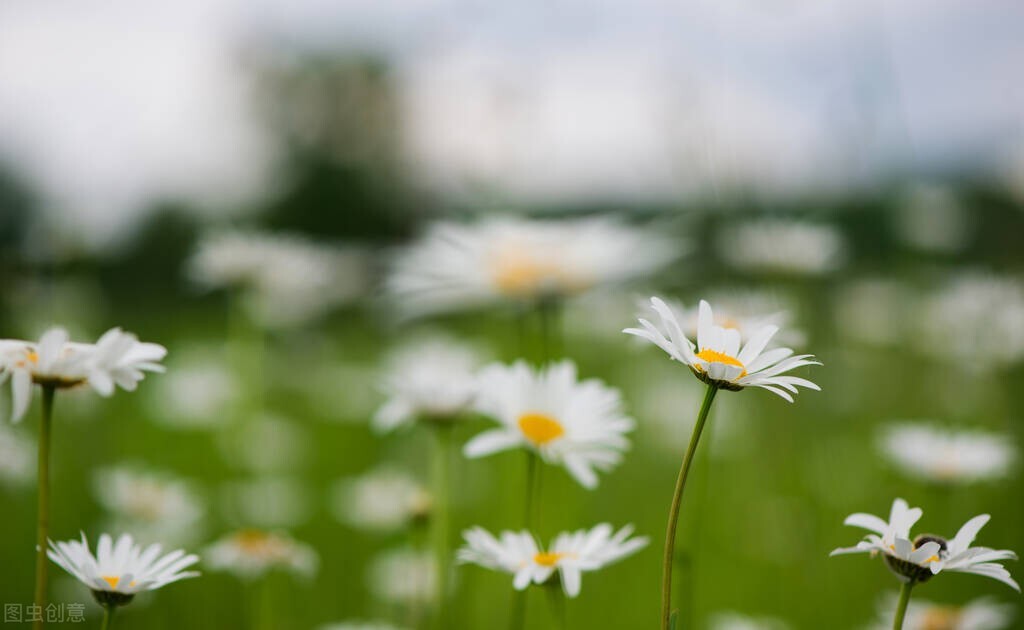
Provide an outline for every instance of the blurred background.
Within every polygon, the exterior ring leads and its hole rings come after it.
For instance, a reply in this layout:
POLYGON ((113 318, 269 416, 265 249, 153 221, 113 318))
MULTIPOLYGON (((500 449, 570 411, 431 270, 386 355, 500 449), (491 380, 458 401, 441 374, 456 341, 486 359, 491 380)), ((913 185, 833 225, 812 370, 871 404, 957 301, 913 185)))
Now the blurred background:
MULTIPOLYGON (((1017 454, 1024 406, 1024 84, 1024 4, 1012 1, 870 1, 522 2, 503 5, 465 0, 344 1, 8 2, 0 9, 0 337, 32 339, 54 323, 89 341, 115 324, 168 347, 167 372, 107 401, 86 392, 58 396, 54 454, 54 538, 123 530, 199 549, 240 527, 284 531, 315 550, 316 564, 254 580, 215 570, 134 603, 118 621, 137 628, 311 628, 346 619, 381 619, 402 627, 425 627, 430 597, 408 575, 432 573, 416 554, 423 537, 419 518, 354 517, 357 480, 380 472, 428 487, 429 439, 421 426, 380 437, 370 427, 393 354, 411 341, 440 334, 475 347, 481 357, 511 362, 524 352, 508 305, 415 318, 383 287, 396 255, 439 220, 472 221, 499 215, 546 219, 609 217, 671 238, 679 254, 672 263, 624 285, 571 298, 562 312, 560 350, 590 376, 619 388, 638 427, 625 462, 590 493, 554 468, 545 479, 546 532, 632 522, 653 544, 637 556, 584 578, 583 594, 568 607, 570 628, 650 627, 658 605, 659 551, 670 492, 701 395, 701 384, 658 352, 622 335, 642 300, 657 292, 693 305, 703 296, 740 315, 788 313, 789 345, 817 355, 826 366, 800 373, 824 387, 789 404, 759 390, 720 395, 687 497, 680 547, 689 628, 864 628, 876 622, 897 584, 879 562, 826 556, 862 535, 841 522, 852 511, 885 515, 896 495, 924 508, 923 530, 950 535, 975 513, 994 515, 979 543, 1024 551, 1024 506, 1017 454), (996 466, 966 465, 959 440, 905 456, 892 433, 909 424, 988 438, 981 460, 996 466), (247 277, 245 255, 265 263, 271 277, 247 277)), ((21 425, 0 425, 1 601, 31 600, 36 408, 21 425)), ((454 531, 476 524, 495 530, 520 527, 523 461, 512 453, 477 461, 458 459, 451 502, 454 531)), ((499 628, 509 602, 511 578, 471 566, 457 569, 451 628, 499 628)), ((1005 627, 1024 628, 1016 593, 985 579, 952 574, 920 587, 914 596, 958 606, 989 593, 1004 607, 1005 627)), ((89 594, 54 571, 53 600, 86 603, 89 594)), ((538 594, 527 627, 556 627, 538 594)), ((456 429, 460 443, 489 425, 479 417, 456 429)))

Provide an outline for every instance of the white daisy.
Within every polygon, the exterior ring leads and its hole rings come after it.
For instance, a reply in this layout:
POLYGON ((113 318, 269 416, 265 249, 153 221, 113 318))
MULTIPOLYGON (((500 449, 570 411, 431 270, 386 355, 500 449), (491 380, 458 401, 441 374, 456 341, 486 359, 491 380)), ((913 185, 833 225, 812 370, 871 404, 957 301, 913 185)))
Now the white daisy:
POLYGON ((367 262, 363 254, 354 250, 315 243, 299 235, 250 231, 212 233, 203 238, 188 263, 187 273, 198 286, 209 289, 232 288, 241 290, 244 305, 250 316, 265 325, 278 326, 296 325, 317 318, 333 308, 361 296, 367 288, 367 262))
POLYGON ((170 370, 157 384, 146 401, 152 416, 159 423, 169 428, 182 429, 206 429, 221 425, 229 420, 241 393, 238 375, 229 370, 221 356, 198 349, 189 349, 182 352, 176 350, 174 360, 169 364, 170 370))
POLYGON ((758 219, 730 226, 722 230, 716 240, 717 252, 728 264, 736 268, 756 272, 772 271, 808 275, 819 275, 833 271, 842 265, 845 260, 845 243, 841 233, 830 225, 786 219, 758 219))
POLYGON ((415 550, 410 548, 398 548, 383 553, 375 558, 371 563, 368 570, 368 584, 371 591, 377 599, 387 602, 405 605, 427 604, 434 601, 438 593, 437 580, 438 573, 436 556, 430 551, 415 550))
MULTIPOLYGON (((962 606, 938 604, 924 600, 911 601, 908 607, 903 625, 904 630, 1000 630, 1007 627, 1014 617, 1014 606, 998 603, 989 598, 977 598, 962 606)), ((892 626, 892 618, 897 604, 896 597, 888 599, 880 609, 880 617, 878 622, 870 626, 873 630, 889 630, 892 626)))
POLYGON ((435 224, 422 239, 399 256, 388 282, 389 291, 414 315, 480 306, 503 300, 533 300, 574 295, 595 287, 618 283, 652 273, 679 255, 680 246, 660 235, 605 218, 554 220, 533 220, 514 218, 492 218, 469 224, 442 222, 435 224))
POLYGON ((756 617, 745 615, 732 611, 722 611, 712 615, 709 621, 709 630, 789 630, 790 626, 782 620, 770 617, 756 617))
POLYGON ((270 571, 278 569, 287 571, 302 577, 311 577, 316 573, 319 563, 318 555, 311 546, 297 541, 287 534, 253 529, 247 529, 234 532, 222 538, 209 547, 204 554, 207 559, 206 564, 212 569, 231 572, 244 579, 258 578, 270 571))
POLYGON ((899 422, 883 428, 879 446, 891 462, 907 474, 930 481, 947 482, 971 482, 1002 478, 1007 475, 1017 457, 1017 450, 1012 444, 1009 436, 976 430, 956 431, 946 430, 927 423, 899 422))
POLYGON ((389 399, 374 415, 373 426, 380 431, 388 431, 421 419, 433 422, 450 422, 459 418, 472 404, 477 388, 475 372, 480 364, 480 357, 473 348, 450 339, 438 337, 419 341, 399 349, 389 358, 383 388, 389 399))
POLYGON ((563 466, 584 488, 593 489, 599 483, 595 470, 608 471, 619 463, 629 444, 626 434, 634 428, 634 421, 623 413, 620 392, 595 379, 578 381, 575 363, 565 360, 536 371, 522 360, 509 366, 497 364, 486 367, 480 374, 480 388, 475 408, 499 421, 501 428, 488 430, 472 438, 464 447, 466 457, 475 458, 514 448, 525 448, 537 453, 545 462, 563 466))
POLYGON ((149 540, 181 541, 194 538, 205 511, 201 500, 188 482, 167 473, 147 470, 131 465, 122 465, 99 470, 94 474, 93 487, 100 504, 111 513, 114 522, 131 529, 138 538, 149 540))
MULTIPOLYGON (((767 326, 772 325, 779 329, 769 345, 803 345, 806 335, 790 325, 791 317, 787 311, 779 308, 779 301, 765 294, 754 292, 745 293, 722 293, 709 300, 717 305, 714 315, 713 323, 721 328, 738 330, 742 344, 767 326)), ((679 323, 682 331, 687 338, 697 338, 700 309, 698 304, 687 309, 679 300, 667 302, 679 323)))
POLYGON ((905 581, 924 582, 943 570, 978 574, 993 578, 1010 586, 1019 592, 1020 588, 1007 571, 998 561, 1018 558, 1013 551, 970 546, 977 534, 990 518, 987 514, 977 516, 969 520, 950 541, 933 535, 921 535, 911 541, 909 530, 920 518, 923 512, 920 508, 910 508, 903 499, 896 499, 893 503, 888 522, 876 516, 856 512, 845 519, 844 524, 863 528, 872 532, 854 547, 835 549, 830 555, 867 552, 883 554, 889 568, 905 581))
POLYGON ((100 536, 95 557, 90 550, 86 538, 83 533, 81 541, 51 542, 47 554, 49 558, 92 590, 94 596, 99 603, 106 606, 127 604, 137 592, 154 590, 179 580, 198 576, 199 572, 183 570, 198 562, 198 556, 178 550, 160 557, 161 545, 155 544, 145 547, 135 544, 131 536, 124 533, 115 543, 107 533, 100 536))
POLYGON ((59 389, 69 388, 87 383, 102 396, 111 396, 116 386, 129 391, 134 390, 146 371, 161 372, 165 369, 159 363, 166 354, 166 348, 157 344, 139 342, 136 336, 114 328, 108 331, 94 344, 71 342, 67 331, 62 328, 52 328, 43 335, 38 343, 13 340, 0 340, 0 384, 9 377, 12 382, 12 420, 16 422, 22 418, 30 402, 32 383, 59 389))
POLYGON ((330 507, 338 520, 358 528, 379 531, 393 531, 428 516, 431 508, 431 496, 413 476, 390 468, 381 468, 354 479, 343 479, 335 485, 331 494, 330 507))
POLYGON ((664 301, 657 297, 651 297, 651 306, 660 319, 660 327, 643 318, 638 318, 642 328, 629 328, 622 332, 646 339, 668 353, 671 358, 684 364, 702 381, 719 388, 736 391, 752 386, 765 388, 792 403, 798 386, 820 390, 813 382, 783 373, 805 365, 821 365, 812 355, 793 355, 793 350, 782 347, 765 350, 778 329, 775 325, 766 325, 751 334, 741 349, 741 333, 736 329, 716 326, 712 309, 706 301, 701 301, 699 307, 696 347, 685 335, 675 313, 664 301))
POLYGON ((611 525, 603 523, 588 531, 565 532, 557 535, 547 550, 542 549, 528 531, 503 531, 498 539, 482 528, 476 527, 462 533, 467 543, 457 553, 458 562, 475 564, 494 570, 503 571, 514 575, 513 585, 516 590, 523 590, 531 584, 545 584, 557 570, 566 596, 576 597, 581 591, 581 573, 594 571, 634 553, 648 544, 647 537, 630 537, 634 528, 629 524, 615 533, 611 525))

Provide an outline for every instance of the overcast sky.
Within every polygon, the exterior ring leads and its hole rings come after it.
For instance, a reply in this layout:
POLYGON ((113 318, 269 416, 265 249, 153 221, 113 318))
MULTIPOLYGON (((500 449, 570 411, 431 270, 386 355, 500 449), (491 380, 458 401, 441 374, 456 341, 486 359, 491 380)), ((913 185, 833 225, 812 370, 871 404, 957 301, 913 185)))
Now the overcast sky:
POLYGON ((185 0, 173 3, 141 3, 134 0, 50 2, 0 1, 0 158, 40 192, 50 211, 97 246, 127 229, 145 206, 166 198, 187 200, 211 214, 265 194, 278 148, 259 120, 240 50, 372 51, 392 61, 403 121, 404 151, 413 176, 444 194, 464 195, 483 186, 510 200, 544 201, 685 199, 736 186, 782 196, 821 190, 856 190, 904 174, 927 176, 965 172, 1005 173, 1024 164, 1024 83, 1019 79, 1024 55, 1024 4, 1016 0, 905 0, 895 3, 874 0, 530 1, 503 3, 456 0, 185 0))

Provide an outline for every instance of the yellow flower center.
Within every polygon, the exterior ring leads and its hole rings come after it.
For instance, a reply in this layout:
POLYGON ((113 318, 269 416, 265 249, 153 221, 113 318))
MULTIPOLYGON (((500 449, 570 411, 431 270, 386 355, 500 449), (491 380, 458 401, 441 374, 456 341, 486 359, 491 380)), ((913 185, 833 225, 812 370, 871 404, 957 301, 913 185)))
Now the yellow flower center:
POLYGON ((557 565, 559 561, 568 554, 561 552, 541 552, 534 555, 534 562, 540 566, 549 567, 553 567, 557 565))
POLYGON ((549 415, 538 412, 528 412, 519 417, 518 424, 524 436, 536 446, 542 446, 563 436, 565 432, 564 427, 554 418, 549 415))
POLYGON ((920 630, 954 630, 960 622, 961 614, 957 608, 936 606, 926 610, 921 617, 921 621, 917 627, 920 630))
POLYGON ((110 588, 116 590, 118 585, 120 581, 120 576, 101 576, 101 580, 102 579, 109 584, 110 588))
POLYGON ((574 277, 552 256, 544 256, 521 245, 512 244, 497 248, 491 260, 491 271, 494 284, 501 293, 508 296, 522 298, 536 297, 544 292, 570 293, 582 290, 586 284, 582 279, 574 277))
MULTIPOLYGON (((744 364, 734 357, 724 353, 709 349, 704 349, 697 353, 696 357, 701 359, 709 363, 720 363, 741 368, 742 371, 737 378, 741 378, 747 374, 744 364)), ((696 369, 702 370, 701 366, 696 366, 696 369)))

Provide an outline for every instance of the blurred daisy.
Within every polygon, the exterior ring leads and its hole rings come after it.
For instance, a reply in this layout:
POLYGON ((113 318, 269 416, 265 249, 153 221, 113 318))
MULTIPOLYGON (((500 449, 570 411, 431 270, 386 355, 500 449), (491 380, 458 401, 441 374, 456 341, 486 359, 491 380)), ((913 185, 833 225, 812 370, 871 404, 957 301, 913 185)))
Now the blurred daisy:
POLYGON ((386 602, 406 605, 433 603, 437 593, 437 564, 435 556, 428 551, 421 551, 408 548, 400 548, 382 553, 372 561, 368 570, 369 588, 376 598, 386 602))
POLYGON ((431 508, 431 497, 421 484, 408 474, 389 468, 381 468, 354 479, 341 480, 334 487, 331 493, 330 507, 338 520, 358 528, 374 531, 393 531, 428 516, 431 508))
POLYGON ((237 376, 231 372, 217 356, 195 350, 177 351, 169 373, 159 381, 147 401, 152 417, 162 425, 173 428, 211 428, 226 422, 240 394, 240 389, 237 376))
POLYGON ((187 482, 166 473, 145 470, 135 466, 122 465, 99 470, 94 474, 93 483, 94 492, 101 505, 112 514, 114 523, 134 531, 137 537, 147 540, 168 540, 179 541, 195 539, 204 511, 202 502, 187 482))
POLYGON ((22 418, 30 402, 32 384, 59 389, 65 389, 88 383, 101 396, 112 396, 116 385, 128 391, 134 390, 146 371, 162 372, 164 368, 160 363, 166 354, 166 348, 157 344, 139 342, 136 336, 114 328, 108 331, 94 344, 71 342, 64 328, 52 328, 43 335, 38 343, 15 340, 0 340, 0 384, 10 377, 12 390, 12 420, 16 422, 22 418))
POLYGON ((618 391, 595 379, 577 380, 576 366, 570 361, 558 362, 536 371, 522 360, 510 366, 495 364, 482 369, 479 380, 480 386, 476 408, 499 422, 502 428, 488 430, 472 438, 464 447, 466 457, 475 458, 514 448, 525 448, 540 455, 545 462, 563 466, 584 488, 593 489, 599 484, 596 470, 608 471, 619 463, 629 444, 626 434, 634 428, 634 421, 623 413, 621 397, 618 391))
POLYGON ((758 219, 724 228, 716 240, 718 254, 729 265, 738 269, 757 272, 769 271, 808 275, 819 275, 833 271, 841 266, 845 260, 845 242, 840 232, 832 226, 787 219, 758 219))
POLYGON ((599 524, 592 529, 559 534, 544 551, 528 531, 504 531, 498 539, 482 528, 476 527, 463 533, 466 543, 457 553, 459 562, 475 564, 494 570, 514 574, 513 585, 516 590, 524 590, 531 584, 544 584, 558 571, 566 596, 575 597, 580 594, 582 573, 597 570, 634 553, 648 544, 647 537, 631 537, 633 526, 625 526, 616 533, 610 524, 599 524))
POLYGON ((534 220, 510 218, 493 218, 470 224, 443 222, 435 224, 422 239, 399 256, 388 282, 388 289, 412 315, 448 311, 480 306, 503 300, 531 301, 571 296, 596 287, 614 284, 653 273, 678 256, 681 246, 658 234, 608 219, 534 220))
POLYGON ((722 611, 712 615, 709 622, 709 630, 787 630, 791 627, 781 620, 768 617, 753 617, 730 611, 722 611))
POLYGON ((319 561, 317 553, 311 546, 297 541, 284 532, 274 532, 252 529, 245 529, 229 534, 207 548, 205 553, 207 566, 212 569, 230 572, 244 579, 254 579, 274 570, 283 570, 302 577, 312 577, 318 569, 319 561))
POLYGON ((664 301, 656 297, 651 297, 651 306, 660 319, 660 327, 643 318, 638 319, 642 328, 630 328, 623 331, 647 340, 664 350, 671 358, 688 366, 698 379, 717 388, 735 391, 751 386, 764 388, 791 402, 798 386, 820 390, 816 384, 805 379, 783 374, 804 365, 821 365, 812 355, 793 355, 793 350, 782 347, 765 350, 778 329, 775 325, 766 325, 751 333, 748 340, 741 346, 741 333, 736 329, 716 325, 712 309, 706 301, 701 301, 699 307, 696 347, 684 334, 676 315, 664 301))
MULTIPOLYGON (((903 626, 904 630, 1001 630, 1010 624, 1014 615, 1014 605, 1000 604, 988 598, 978 598, 962 606, 944 605, 921 600, 909 604, 903 626)), ((892 625, 891 619, 897 604, 895 596, 887 600, 885 604, 880 610, 880 618, 877 624, 870 626, 873 630, 889 630, 892 625)))
POLYGON ((20 434, 7 425, 0 423, 0 484, 8 484, 12 486, 23 486, 35 481, 36 447, 33 440, 20 434))
POLYGON ((374 415, 373 426, 380 431, 388 431, 400 426, 410 424, 419 419, 430 422, 450 422, 458 419, 472 405, 477 389, 475 373, 481 362, 478 353, 471 347, 452 340, 438 337, 419 341, 401 348, 389 357, 383 388, 389 399, 374 415))
POLYGON ((202 239, 187 265, 187 274, 198 286, 209 289, 232 288, 242 291, 243 303, 250 316, 265 325, 278 326, 296 325, 317 318, 333 308, 361 296, 367 288, 367 262, 364 255, 354 250, 318 244, 298 235, 249 231, 211 233, 202 239))
POLYGON ((51 542, 47 554, 49 558, 88 587, 92 592, 97 602, 106 607, 120 606, 129 603, 137 592, 154 590, 179 580, 199 576, 197 571, 183 571, 200 560, 197 556, 178 550, 160 557, 161 545, 155 544, 145 547, 135 544, 131 536, 125 533, 115 543, 107 533, 100 536, 94 556, 83 533, 81 541, 51 542))
POLYGON ((916 323, 918 334, 914 335, 922 352, 941 359, 952 360, 958 365, 980 370, 997 368, 1012 364, 1024 358, 1024 284, 1014 279, 990 275, 971 273, 959 276, 933 295, 923 300, 916 323))
POLYGON ((314 508, 309 483, 296 476, 276 475, 265 475, 228 482, 222 485, 220 495, 224 515, 228 522, 241 525, 271 528, 283 528, 294 527, 307 522, 314 508))
POLYGON ((883 452, 893 464, 907 474, 930 481, 947 482, 971 482, 1002 478, 1007 475, 1016 458, 1017 453, 1008 436, 975 430, 965 431, 948 431, 926 423, 904 423, 900 422, 883 428, 880 443, 883 452))
POLYGON ((830 555, 868 552, 874 554, 881 553, 890 569, 905 582, 924 582, 943 570, 978 574, 992 578, 1010 586, 1019 592, 1020 588, 1007 571, 998 561, 1018 558, 1013 551, 970 546, 977 534, 990 518, 987 514, 971 518, 951 540, 931 535, 923 535, 911 540, 909 530, 922 516, 921 508, 910 508, 903 499, 895 499, 887 522, 877 516, 861 513, 851 514, 843 523, 873 531, 854 547, 835 549, 830 555))

